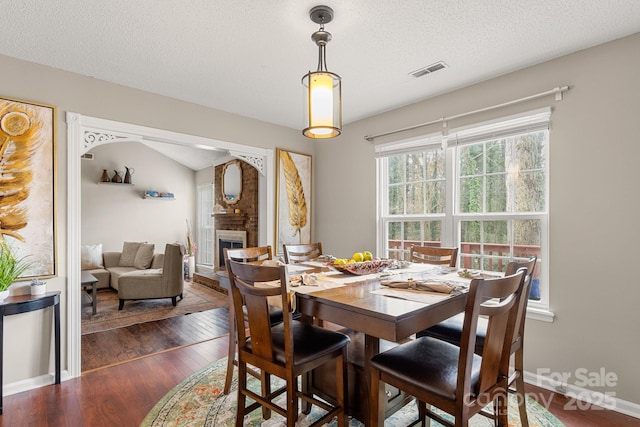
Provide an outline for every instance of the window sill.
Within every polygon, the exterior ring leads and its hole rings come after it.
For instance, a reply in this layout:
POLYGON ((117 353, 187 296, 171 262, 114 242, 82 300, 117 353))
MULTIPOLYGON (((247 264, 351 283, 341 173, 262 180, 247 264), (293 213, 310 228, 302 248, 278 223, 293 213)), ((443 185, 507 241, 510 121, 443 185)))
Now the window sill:
POLYGON ((554 313, 546 309, 530 307, 527 307, 527 318, 530 319, 542 321, 550 323, 554 322, 555 317, 554 313))

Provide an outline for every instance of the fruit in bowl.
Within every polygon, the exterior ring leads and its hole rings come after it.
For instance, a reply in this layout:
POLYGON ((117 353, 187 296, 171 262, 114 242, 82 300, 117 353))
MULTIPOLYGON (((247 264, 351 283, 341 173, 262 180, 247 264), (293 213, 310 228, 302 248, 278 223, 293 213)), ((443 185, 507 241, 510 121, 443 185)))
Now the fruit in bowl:
POLYGON ((348 260, 344 259, 338 259, 329 265, 340 272, 342 272, 357 275, 362 275, 379 273, 389 267, 393 264, 393 260, 389 259, 371 259, 367 261, 362 261, 358 262, 353 258, 348 260))

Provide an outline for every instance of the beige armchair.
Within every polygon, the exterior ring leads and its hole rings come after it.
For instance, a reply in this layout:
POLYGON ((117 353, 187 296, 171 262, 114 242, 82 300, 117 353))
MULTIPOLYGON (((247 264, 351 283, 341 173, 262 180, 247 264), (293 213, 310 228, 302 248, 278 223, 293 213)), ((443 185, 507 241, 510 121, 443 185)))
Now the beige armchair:
POLYGON ((184 250, 179 244, 167 244, 165 249, 163 266, 161 270, 142 270, 129 273, 120 276, 118 283, 119 310, 123 309, 125 300, 132 300, 166 298, 172 298, 173 307, 177 305, 177 297, 183 298, 183 293, 184 281, 183 258, 184 250))

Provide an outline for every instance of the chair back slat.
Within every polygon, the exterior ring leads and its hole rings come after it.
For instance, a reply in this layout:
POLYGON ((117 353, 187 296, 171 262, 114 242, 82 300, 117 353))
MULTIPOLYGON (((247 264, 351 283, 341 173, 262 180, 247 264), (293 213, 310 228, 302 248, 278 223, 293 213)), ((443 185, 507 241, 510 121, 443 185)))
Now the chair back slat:
POLYGON ((316 243, 302 244, 284 244, 283 247, 285 263, 296 263, 308 261, 318 258, 319 256, 323 254, 321 241, 316 243))
POLYGON ((409 261, 416 263, 423 263, 439 265, 447 265, 451 267, 456 267, 458 248, 435 247, 427 246, 419 246, 413 245, 410 249, 409 261))
MULTIPOLYGON (((272 344, 271 327, 268 297, 278 297, 283 307, 288 303, 287 296, 288 279, 286 267, 282 266, 278 267, 264 266, 236 261, 228 258, 228 269, 230 285, 235 313, 245 312, 246 316, 236 316, 236 325, 238 336, 238 346, 246 349, 249 336, 251 337, 251 352, 258 357, 269 360, 273 360, 274 356, 272 344), (256 286, 257 282, 273 282, 279 280, 280 286, 256 286), (249 335, 247 335, 245 320, 248 325, 249 335)), ((290 314, 287 310, 283 315, 288 328, 290 314)))
POLYGON ((241 248, 224 248, 225 257, 236 261, 245 262, 257 262, 272 259, 272 250, 270 245, 266 246, 257 247, 241 248))
POLYGON ((522 269, 513 274, 502 278, 488 279, 475 279, 471 281, 465 312, 465 316, 460 347, 460 354, 458 376, 458 384, 465 384, 466 390, 460 390, 459 398, 464 398, 468 393, 477 394, 485 392, 495 385, 501 376, 505 378, 508 376, 509 358, 517 309, 522 292, 526 270, 522 269), (477 390, 470 389, 477 324, 479 315, 488 316, 488 325, 483 349, 482 362, 480 369, 480 379, 477 390))
POLYGON ((527 269, 524 286, 523 285, 522 297, 519 302, 518 311, 516 318, 514 332, 513 343, 517 345, 524 333, 524 329, 526 317, 526 313, 529 299, 529 294, 532 282, 535 276, 535 269, 537 260, 537 256, 532 256, 525 262, 513 261, 508 264, 504 275, 510 275, 514 273, 519 269, 523 267, 527 269))

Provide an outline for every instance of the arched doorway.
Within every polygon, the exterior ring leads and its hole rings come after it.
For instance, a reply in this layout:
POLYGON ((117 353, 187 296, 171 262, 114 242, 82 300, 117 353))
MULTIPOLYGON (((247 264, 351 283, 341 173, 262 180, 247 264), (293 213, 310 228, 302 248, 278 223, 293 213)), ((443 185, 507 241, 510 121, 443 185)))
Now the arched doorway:
POLYGON ((243 160, 257 169, 259 173, 258 184, 260 212, 258 225, 259 241, 261 245, 273 241, 274 208, 275 192, 273 165, 274 161, 273 149, 259 148, 164 130, 86 116, 72 112, 66 112, 67 130, 67 249, 66 256, 67 278, 67 363, 69 377, 76 377, 81 375, 80 344, 80 294, 79 289, 80 273, 81 175, 81 156, 95 146, 116 142, 133 142, 154 141, 181 145, 206 147, 227 150, 230 156, 243 160))

